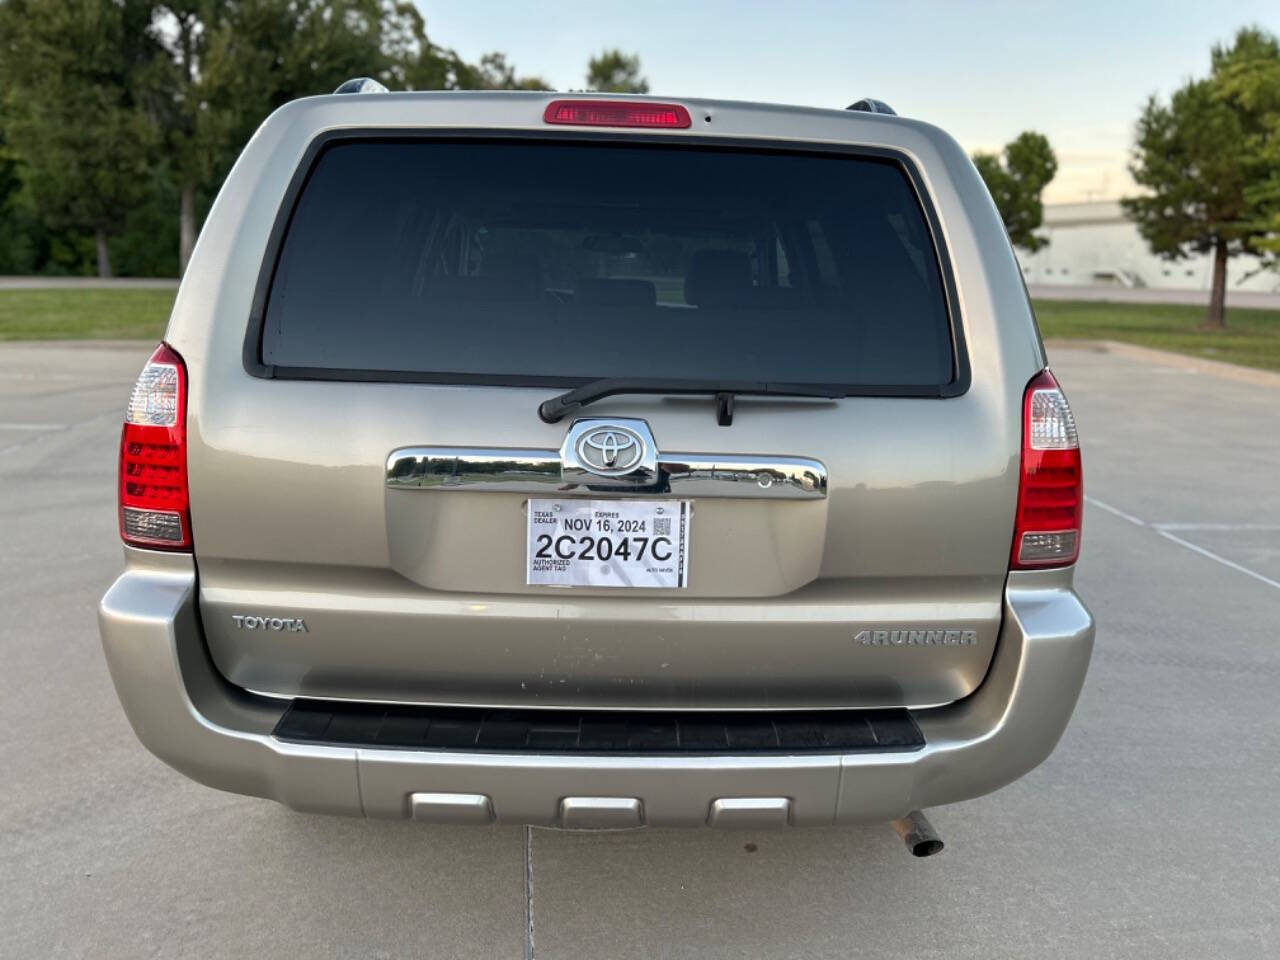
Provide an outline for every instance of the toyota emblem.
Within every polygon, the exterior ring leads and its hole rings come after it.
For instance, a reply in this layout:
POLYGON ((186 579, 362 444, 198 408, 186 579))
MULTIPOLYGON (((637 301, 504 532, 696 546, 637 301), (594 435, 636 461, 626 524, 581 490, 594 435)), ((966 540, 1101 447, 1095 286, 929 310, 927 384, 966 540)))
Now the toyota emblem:
POLYGON ((577 442, 576 453, 583 466, 593 472, 612 475, 628 472, 639 464, 644 454, 644 442, 638 434, 627 428, 611 425, 596 428, 583 434, 577 442))

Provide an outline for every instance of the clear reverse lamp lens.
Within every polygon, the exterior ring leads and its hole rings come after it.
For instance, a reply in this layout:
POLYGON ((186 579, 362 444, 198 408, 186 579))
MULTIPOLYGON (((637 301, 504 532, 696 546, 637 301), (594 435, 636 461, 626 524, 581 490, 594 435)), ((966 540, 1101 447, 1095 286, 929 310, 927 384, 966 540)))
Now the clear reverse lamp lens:
POLYGON ((181 516, 178 512, 143 510, 124 506, 122 510, 122 532, 132 540, 150 542, 180 544, 184 538, 181 516))
POLYGON ((166 363, 149 362, 143 370, 135 384, 126 412, 126 423, 144 426, 174 426, 177 422, 179 379, 176 366, 166 363))
POLYGON ((1026 533, 1022 535, 1018 558, 1020 564, 1042 564, 1057 561, 1069 562, 1076 556, 1079 533, 1075 530, 1048 533, 1026 533))
POLYGON ((1030 405, 1030 447, 1035 450, 1056 450, 1077 449, 1079 445, 1076 424, 1065 396, 1060 389, 1036 389, 1032 395, 1030 405))

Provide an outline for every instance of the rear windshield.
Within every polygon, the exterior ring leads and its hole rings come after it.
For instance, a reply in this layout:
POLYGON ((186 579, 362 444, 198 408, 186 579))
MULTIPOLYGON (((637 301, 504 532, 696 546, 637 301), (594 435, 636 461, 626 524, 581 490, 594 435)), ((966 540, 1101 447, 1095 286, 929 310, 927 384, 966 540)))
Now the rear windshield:
POLYGON ((418 141, 341 141, 322 150, 289 221, 268 296, 262 335, 262 361, 304 376, 305 370, 479 382, 569 385, 603 377, 720 378, 798 384, 936 389, 954 379, 949 315, 931 234, 911 182, 895 161, 842 154, 801 154, 704 147, 568 142, 418 141))

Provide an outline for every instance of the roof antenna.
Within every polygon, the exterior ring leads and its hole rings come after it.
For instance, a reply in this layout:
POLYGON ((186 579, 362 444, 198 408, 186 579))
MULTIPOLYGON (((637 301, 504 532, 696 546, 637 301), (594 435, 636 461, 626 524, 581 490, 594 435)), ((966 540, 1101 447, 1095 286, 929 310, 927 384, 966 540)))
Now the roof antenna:
POLYGON ((360 77, 351 79, 341 84, 333 93, 338 94, 388 93, 388 88, 379 82, 369 77, 360 77))
POLYGON ((863 98, 848 106, 847 110, 866 112, 878 114, 892 115, 897 116, 896 112, 885 102, 877 99, 869 98, 863 98))

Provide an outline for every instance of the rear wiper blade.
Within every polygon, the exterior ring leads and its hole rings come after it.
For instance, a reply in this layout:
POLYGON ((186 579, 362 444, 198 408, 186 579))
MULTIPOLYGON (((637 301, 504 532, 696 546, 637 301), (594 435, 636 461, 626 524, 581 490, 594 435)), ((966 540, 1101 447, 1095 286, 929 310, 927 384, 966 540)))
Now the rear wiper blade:
POLYGON ((541 403, 537 411, 544 422, 555 423, 576 412, 586 405, 606 397, 624 394, 714 395, 717 399, 717 419, 721 426, 732 423, 733 399, 736 395, 762 395, 840 399, 847 395, 846 390, 836 386, 777 383, 754 381, 645 378, 604 378, 587 383, 541 403))

